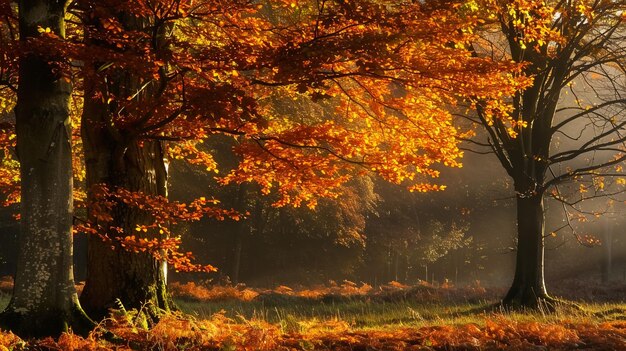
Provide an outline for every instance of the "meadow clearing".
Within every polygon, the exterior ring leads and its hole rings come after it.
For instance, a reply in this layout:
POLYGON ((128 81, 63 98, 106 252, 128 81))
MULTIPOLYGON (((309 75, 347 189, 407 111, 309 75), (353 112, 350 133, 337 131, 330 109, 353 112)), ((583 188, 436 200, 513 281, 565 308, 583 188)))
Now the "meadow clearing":
MULTIPOLYGON (((502 289, 484 288, 477 284, 459 288, 449 286, 435 287, 425 283, 415 286, 407 286, 394 282, 375 289, 365 284, 359 285, 349 282, 299 289, 282 286, 272 289, 254 289, 243 286, 205 286, 191 282, 185 284, 175 283, 170 285, 179 311, 164 315, 158 324, 148 330, 135 311, 113 310, 111 316, 86 338, 69 333, 64 334, 57 340, 50 338, 33 341, 25 341, 10 333, 2 333, 0 344, 2 350, 50 349, 65 350, 113 350, 136 349, 165 350, 449 350, 618 350, 626 349, 626 305, 623 300, 624 286, 619 284, 591 290, 593 302, 580 298, 580 291, 572 290, 572 296, 579 295, 576 306, 562 306, 554 313, 508 312, 494 308, 502 289), (107 332, 115 334, 114 338, 107 337, 107 332)), ((8 294, 2 293, 2 305, 8 304, 8 294)))

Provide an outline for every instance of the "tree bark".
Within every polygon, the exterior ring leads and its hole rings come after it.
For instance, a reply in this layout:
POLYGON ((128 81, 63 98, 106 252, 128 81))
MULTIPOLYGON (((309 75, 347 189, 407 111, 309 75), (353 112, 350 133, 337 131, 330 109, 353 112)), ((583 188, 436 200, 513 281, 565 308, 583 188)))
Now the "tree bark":
POLYGON ((604 238, 602 244, 602 252, 601 275, 601 281, 604 285, 610 282, 612 277, 612 235, 610 223, 608 217, 605 217, 604 224, 604 238))
POLYGON ((545 224, 543 200, 542 194, 526 195, 531 192, 523 194, 518 193, 517 201, 518 244, 517 251, 515 276, 511 287, 502 302, 506 308, 520 308, 535 309, 542 306, 551 308, 553 300, 547 293, 544 280, 544 228, 545 224))
MULTIPOLYGON (((96 75, 103 63, 96 61, 85 66, 87 77, 101 77, 85 84, 85 99, 82 120, 82 134, 85 156, 89 203, 93 200, 93 186, 104 185, 111 190, 121 188, 146 195, 157 195, 167 197, 167 167, 163 142, 143 139, 134 129, 142 126, 119 126, 114 122, 118 112, 117 103, 131 97, 149 104, 155 93, 156 85, 143 86, 144 80, 132 71, 113 66, 96 75), (111 104, 98 97, 97 93, 107 92, 116 98, 111 104)), ((86 283, 80 300, 84 307, 94 318, 104 318, 110 308, 119 308, 119 302, 127 309, 141 310, 151 321, 156 321, 160 312, 170 310, 170 303, 166 293, 166 263, 155 259, 151 254, 143 252, 130 252, 121 248, 111 249, 111 243, 91 236, 88 240, 88 262, 86 283)), ((113 220, 105 226, 121 228, 122 232, 110 231, 106 233, 116 242, 115 237, 133 235, 137 237, 154 238, 163 235, 150 230, 146 233, 134 230, 139 225, 152 223, 153 219, 144 211, 118 201, 113 210, 113 220)), ((126 31, 149 31, 153 24, 151 19, 126 13, 114 13, 126 31)), ((86 38, 88 44, 110 47, 111 43, 86 38)), ((90 222, 98 222, 90 210, 90 222)), ((161 45, 161 32, 154 45, 161 45)), ((98 27, 102 24, 96 19, 94 26, 98 27)))
MULTIPOLYGON (((130 252, 122 248, 111 249, 111 244, 93 236, 88 239, 88 258, 87 277, 81 300, 84 307, 94 318, 104 318, 110 308, 119 308, 117 299, 127 309, 142 309, 151 319, 155 319, 162 310, 168 311, 170 307, 166 292, 166 267, 164 262, 155 259, 151 254, 143 252, 130 252)), ((97 117, 103 115, 96 111, 101 109, 100 102, 94 100, 86 101, 83 122, 83 141, 85 153, 88 190, 100 184, 112 189, 120 187, 135 192, 141 192, 146 195, 156 195, 167 196, 167 174, 161 142, 132 140, 129 144, 116 144, 97 117)), ((134 231, 138 225, 151 223, 151 219, 145 212, 119 202, 113 209, 113 221, 105 225, 121 228, 123 233, 111 231, 107 234, 114 239, 118 236, 135 235, 149 238, 160 235, 151 231, 146 233, 134 231)), ((90 213, 90 221, 97 222, 94 213, 90 213)), ((88 194, 89 201, 94 200, 91 190, 88 194)))
MULTIPOLYGON (((85 333, 94 326, 81 308, 74 286, 72 251, 73 191, 71 153, 71 126, 69 116, 69 101, 72 87, 62 76, 51 59, 35 54, 30 54, 20 59, 18 95, 16 108, 17 152, 20 162, 21 188, 21 215, 18 258, 13 295, 8 307, 0 316, 0 325, 23 337, 56 336, 71 327, 75 332, 85 333)), ((20 40, 24 41, 39 35, 38 27, 49 28, 60 37, 65 36, 64 21, 66 4, 62 1, 39 1, 19 1, 20 40)))

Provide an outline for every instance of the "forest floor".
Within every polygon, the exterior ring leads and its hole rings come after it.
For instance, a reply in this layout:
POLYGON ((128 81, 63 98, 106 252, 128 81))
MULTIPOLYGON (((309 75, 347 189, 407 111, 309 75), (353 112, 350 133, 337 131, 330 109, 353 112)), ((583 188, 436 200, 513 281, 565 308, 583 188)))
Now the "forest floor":
MULTIPOLYGON (((555 313, 510 313, 491 308, 504 291, 500 289, 486 289, 477 284, 461 288, 448 286, 436 287, 426 284, 410 286, 394 283, 375 289, 369 286, 345 282, 341 284, 295 289, 283 286, 273 289, 252 289, 242 285, 207 287, 193 283, 182 284, 174 283, 170 287, 180 311, 166 315, 158 324, 149 330, 143 329, 134 312, 121 313, 117 311, 86 339, 67 333, 57 340, 49 339, 24 341, 9 333, 0 333, 0 350, 11 349, 102 350, 125 349, 178 350, 364 350, 626 350, 626 283, 617 283, 602 287, 595 286, 582 290, 569 286, 562 287, 565 298, 575 300, 580 308, 563 307, 555 313), (108 343, 101 338, 104 329, 112 331, 126 341, 119 344, 108 343)), ((8 294, 2 294, 0 300, 1 305, 8 303, 8 294)))

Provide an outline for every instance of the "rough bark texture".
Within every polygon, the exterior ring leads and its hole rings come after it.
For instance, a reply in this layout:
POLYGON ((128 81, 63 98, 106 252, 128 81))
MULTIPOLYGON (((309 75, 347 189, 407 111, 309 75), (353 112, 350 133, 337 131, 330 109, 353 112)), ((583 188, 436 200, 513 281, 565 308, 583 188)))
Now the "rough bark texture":
MULTIPOLYGON (((170 310, 166 292, 164 263, 157 260, 148 253, 137 253, 118 248, 112 251, 111 244, 96 237, 90 237, 88 241, 88 262, 86 283, 81 298, 81 302, 86 310, 96 318, 105 317, 109 308, 119 308, 117 300, 127 309, 133 308, 142 309, 152 318, 157 317, 159 309, 170 310)), ((145 194, 166 196, 166 181, 167 175, 161 142, 145 141, 141 144, 137 140, 125 141, 117 141, 102 122, 102 117, 106 117, 107 110, 96 100, 86 101, 83 122, 83 141, 85 154, 88 189, 97 184, 103 184, 112 189, 120 187, 133 191, 139 191, 145 194)), ((148 223, 150 219, 143 211, 118 203, 113 211, 113 222, 106 224, 124 229, 122 236, 143 234, 135 231, 137 225, 148 223)), ((109 236, 121 235, 114 232, 108 232, 109 236)), ((145 236, 159 235, 149 231, 145 236)))
POLYGON ((551 308, 553 300, 549 296, 545 287, 544 274, 544 226, 545 220, 544 216, 543 195, 536 195, 524 197, 524 194, 518 194, 517 203, 518 241, 515 275, 513 283, 503 301, 504 307, 536 309, 542 306, 551 308))
MULTIPOLYGON (((142 139, 136 129, 142 126, 116 125, 113 119, 120 113, 117 101, 108 104, 96 97, 96 92, 108 92, 123 102, 129 97, 148 103, 158 89, 155 83, 144 87, 144 81, 133 72, 113 66, 95 74, 106 62, 95 62, 86 65, 86 75, 102 79, 91 79, 85 86, 85 97, 82 121, 82 134, 86 164, 87 186, 90 191, 94 185, 103 184, 111 190, 120 188, 149 195, 167 196, 167 170, 163 142, 142 139)), ((166 292, 166 264, 156 260, 151 254, 130 252, 118 247, 112 251, 111 243, 102 241, 99 237, 89 237, 88 242, 88 262, 86 283, 80 300, 84 307, 94 318, 106 317, 110 308, 120 308, 118 301, 127 309, 141 309, 149 320, 156 321, 161 310, 170 310, 170 304, 166 292)), ((152 231, 146 233, 134 231, 137 225, 152 223, 151 217, 142 210, 119 203, 113 208, 113 221, 104 225, 122 228, 123 234, 111 230, 107 233, 110 237, 132 235, 139 237, 153 237, 161 235, 152 231)), ((141 18, 125 13, 113 13, 127 30, 152 32, 151 18, 141 18)), ((86 41, 91 45, 108 47, 113 44, 87 37, 86 41)), ((96 18, 92 24, 96 27, 103 25, 96 18)), ((93 193, 88 191, 88 200, 93 201, 93 193)), ((90 213, 90 221, 97 223, 97 219, 90 213)), ((162 45, 155 38, 153 45, 162 45)))
MULTIPOLYGON (((112 68, 106 71, 107 80, 86 82, 84 108, 82 120, 82 135, 84 148, 88 190, 100 183, 112 190, 120 188, 149 195, 167 196, 167 172, 162 141, 142 140, 132 128, 125 129, 114 125, 113 119, 117 112, 113 104, 109 104, 95 97, 97 91, 107 91, 122 100, 129 96, 148 101, 154 89, 147 87, 138 95, 142 81, 132 73, 120 69, 112 68)), ((119 308, 118 300, 127 309, 143 309, 149 318, 154 320, 161 310, 169 310, 170 306, 166 293, 166 265, 147 253, 135 253, 119 248, 112 250, 111 243, 102 241, 99 237, 89 237, 88 242, 88 262, 86 283, 80 300, 84 307, 95 318, 105 317, 110 308, 119 308)), ((122 234, 112 231, 107 233, 110 237, 131 235, 149 237, 161 235, 153 232, 144 233, 135 231, 137 225, 150 223, 151 219, 141 210, 120 203, 112 210, 113 221, 104 225, 124 229, 122 234)), ((127 19, 121 14, 121 20, 132 28, 142 28, 142 22, 136 19, 127 19)), ((88 75, 96 77, 95 71, 102 63, 95 62, 93 66, 86 67, 88 75)), ((93 201, 93 193, 88 191, 88 200, 93 201)), ((97 223, 97 219, 90 212, 90 220, 97 223)), ((109 45, 92 41, 91 45, 109 45)))
MULTIPOLYGON (((16 108, 17 150, 20 162, 21 182, 21 216, 18 260, 12 301, 0 317, 0 324, 23 337, 55 336, 71 327, 75 332, 86 332, 93 325, 80 307, 75 289, 72 262, 72 193, 73 189, 72 175, 69 109, 71 85, 65 81, 46 58, 32 54, 20 60, 18 99, 16 108)), ((59 36, 64 37, 65 2, 61 1, 41 1, 23 1, 19 2, 20 32, 21 41, 38 35, 37 27, 49 28, 59 36)))

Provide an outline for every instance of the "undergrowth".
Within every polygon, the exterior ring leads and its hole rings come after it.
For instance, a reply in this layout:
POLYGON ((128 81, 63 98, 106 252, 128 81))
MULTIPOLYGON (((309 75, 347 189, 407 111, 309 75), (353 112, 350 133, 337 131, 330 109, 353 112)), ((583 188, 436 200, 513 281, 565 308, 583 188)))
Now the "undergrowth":
POLYGON ((580 303, 582 309, 560 309, 555 313, 516 313, 494 312, 485 308, 495 302, 499 292, 481 288, 478 284, 465 288, 435 287, 425 284, 410 287, 395 283, 377 289, 367 286, 346 282, 323 287, 295 289, 284 287, 269 290, 253 289, 242 286, 213 287, 188 284, 173 285, 174 297, 181 311, 164 315, 156 326, 148 330, 133 315, 133 311, 114 311, 86 339, 69 332, 57 339, 23 340, 9 332, 0 332, 0 351, 41 349, 64 350, 249 350, 386 350, 390 351, 411 350, 626 350, 626 306, 622 300, 609 303, 580 303), (105 332, 113 332, 123 343, 111 344, 103 337, 105 332))
POLYGON ((324 321, 306 320, 284 320, 279 323, 269 323, 260 319, 230 318, 219 312, 207 319, 198 319, 179 312, 165 315, 153 329, 147 330, 132 324, 127 318, 113 318, 104 321, 88 338, 82 338, 71 333, 63 334, 57 341, 50 338, 25 342, 11 333, 0 333, 0 349, 113 350, 127 349, 160 350, 364 350, 494 350, 498 349, 519 350, 562 350, 575 349, 598 350, 622 350, 626 348, 626 321, 611 321, 599 322, 563 319, 557 322, 527 321, 517 320, 506 315, 493 315, 477 317, 481 322, 458 325, 441 324, 417 327, 399 326, 389 329, 357 329, 345 321, 337 319, 324 321), (102 339, 102 334, 105 329, 113 332, 126 341, 126 345, 112 345, 102 339))

